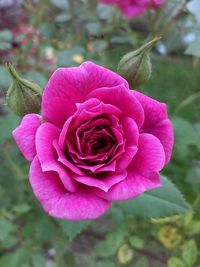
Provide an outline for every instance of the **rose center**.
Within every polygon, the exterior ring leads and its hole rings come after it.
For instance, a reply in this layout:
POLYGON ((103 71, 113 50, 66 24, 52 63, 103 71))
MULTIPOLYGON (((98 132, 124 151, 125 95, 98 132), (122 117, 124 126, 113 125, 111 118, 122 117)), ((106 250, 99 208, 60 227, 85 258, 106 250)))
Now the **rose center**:
POLYGON ((102 139, 95 140, 95 141, 92 145, 92 152, 95 152, 107 146, 107 140, 102 138, 102 139))

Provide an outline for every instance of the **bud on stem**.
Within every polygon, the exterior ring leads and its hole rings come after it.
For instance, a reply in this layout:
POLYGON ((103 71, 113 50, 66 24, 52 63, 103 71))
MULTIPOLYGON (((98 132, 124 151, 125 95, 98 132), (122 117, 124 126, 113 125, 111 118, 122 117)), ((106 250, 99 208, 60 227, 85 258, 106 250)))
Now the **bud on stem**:
POLYGON ((151 63, 149 53, 152 48, 161 38, 162 37, 156 37, 151 41, 144 45, 140 48, 123 56, 118 65, 118 73, 128 81, 130 87, 136 87, 148 81, 151 75, 151 63))
POLYGON ((7 96, 6 97, 7 103, 10 108, 16 115, 20 116, 24 116, 25 114, 32 113, 37 113, 40 111, 41 103, 42 90, 39 85, 33 82, 31 82, 25 79, 21 78, 12 65, 12 64, 8 63, 7 67, 10 74, 12 78, 12 83, 7 92, 7 96))

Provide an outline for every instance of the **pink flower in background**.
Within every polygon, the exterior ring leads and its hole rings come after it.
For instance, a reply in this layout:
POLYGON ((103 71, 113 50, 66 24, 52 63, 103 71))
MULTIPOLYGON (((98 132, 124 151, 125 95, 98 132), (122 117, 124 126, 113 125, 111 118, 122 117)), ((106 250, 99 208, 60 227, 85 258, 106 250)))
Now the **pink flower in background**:
POLYGON ((42 115, 30 114, 24 116, 21 123, 13 132, 14 138, 25 158, 32 161, 30 169, 30 182, 34 193, 45 210, 50 216, 71 220, 78 220, 95 219, 108 210, 112 202, 126 200, 136 197, 148 190, 161 186, 159 172, 170 160, 173 143, 173 129, 166 110, 166 105, 140 93, 129 89, 127 81, 117 74, 107 69, 90 62, 85 62, 79 67, 57 69, 49 80, 42 97, 42 115))
POLYGON ((130 18, 138 16, 145 12, 146 9, 151 8, 156 8, 164 4, 165 0, 99 0, 99 2, 109 5, 113 6, 117 6, 121 11, 124 16, 130 18))
POLYGON ((156 8, 163 5, 165 2, 165 0, 151 0, 151 6, 156 8))

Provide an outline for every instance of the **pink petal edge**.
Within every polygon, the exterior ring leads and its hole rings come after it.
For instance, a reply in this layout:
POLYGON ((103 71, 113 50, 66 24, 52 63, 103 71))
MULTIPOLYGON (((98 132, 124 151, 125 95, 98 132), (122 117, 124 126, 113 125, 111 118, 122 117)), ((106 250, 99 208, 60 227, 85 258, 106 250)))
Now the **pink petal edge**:
POLYGON ((92 192, 88 191, 74 193, 70 193, 66 191, 61 182, 57 174, 53 172, 42 172, 39 160, 35 157, 31 165, 29 179, 34 193, 37 198, 41 204, 43 208, 50 216, 67 220, 77 221, 86 220, 90 220, 95 219, 104 214, 109 208, 111 203, 93 194, 92 192))
POLYGON ((13 136, 13 137, 21 152, 26 159, 30 161, 34 158, 36 154, 35 141, 35 136, 38 128, 41 124, 41 116, 37 114, 28 114, 23 117, 23 118, 20 125, 12 132, 13 136))

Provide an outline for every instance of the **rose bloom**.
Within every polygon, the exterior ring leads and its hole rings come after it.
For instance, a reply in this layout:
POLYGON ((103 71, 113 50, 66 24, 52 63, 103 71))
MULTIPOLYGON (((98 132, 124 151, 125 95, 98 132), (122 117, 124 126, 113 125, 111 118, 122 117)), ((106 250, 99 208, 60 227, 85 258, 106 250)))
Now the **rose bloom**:
POLYGON ((127 81, 117 74, 105 68, 90 62, 85 62, 80 67, 60 68, 53 73, 47 84, 42 97, 42 109, 41 116, 36 114, 26 114, 21 123, 13 132, 14 138, 25 158, 32 161, 30 169, 30 183, 34 193, 44 209, 51 216, 68 220, 79 220, 94 219, 100 216, 110 208, 112 201, 122 201, 136 197, 148 190, 161 186, 159 172, 170 159, 173 143, 173 129, 166 110, 166 105, 129 88, 127 81))
POLYGON ((153 8, 157 8, 162 5, 164 4, 165 0, 99 0, 99 2, 109 5, 113 6, 117 6, 125 17, 130 18, 138 16, 145 12, 146 9, 153 8))

